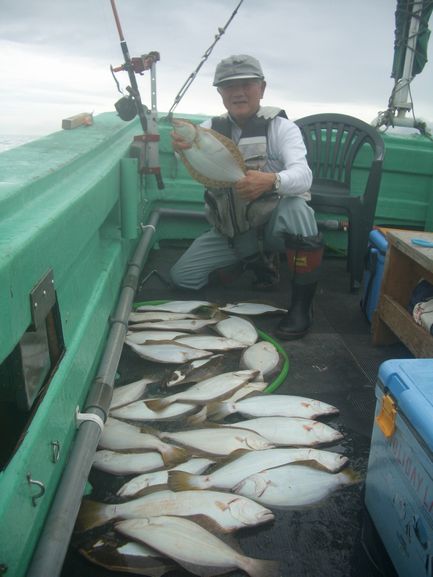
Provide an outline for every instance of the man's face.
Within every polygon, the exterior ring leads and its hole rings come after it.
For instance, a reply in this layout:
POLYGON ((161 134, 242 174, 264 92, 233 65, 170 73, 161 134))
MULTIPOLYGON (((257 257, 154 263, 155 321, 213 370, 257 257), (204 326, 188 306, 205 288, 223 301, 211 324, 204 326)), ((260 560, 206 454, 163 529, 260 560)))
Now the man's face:
POLYGON ((252 79, 247 79, 243 80, 238 80, 228 81, 217 88, 221 96, 225 107, 233 119, 240 125, 244 124, 248 119, 256 113, 260 105, 260 101, 263 96, 266 85, 265 81, 252 79))

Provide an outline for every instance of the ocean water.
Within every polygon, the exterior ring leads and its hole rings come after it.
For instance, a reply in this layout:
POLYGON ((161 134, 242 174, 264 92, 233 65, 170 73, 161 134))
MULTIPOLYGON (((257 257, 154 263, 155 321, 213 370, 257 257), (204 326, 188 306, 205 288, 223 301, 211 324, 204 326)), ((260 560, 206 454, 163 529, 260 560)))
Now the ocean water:
POLYGON ((39 135, 0 135, 0 153, 5 151, 22 145, 35 139, 39 138, 39 135))

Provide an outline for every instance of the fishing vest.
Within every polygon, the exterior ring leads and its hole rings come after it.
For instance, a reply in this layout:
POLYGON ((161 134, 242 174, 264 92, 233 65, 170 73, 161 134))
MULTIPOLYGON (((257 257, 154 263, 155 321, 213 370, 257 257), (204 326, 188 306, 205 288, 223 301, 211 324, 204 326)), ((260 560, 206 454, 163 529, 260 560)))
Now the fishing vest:
MULTIPOLYGON (((256 228, 266 223, 279 201, 279 195, 274 192, 265 193, 253 201, 246 201, 241 199, 231 187, 222 189, 206 189, 205 194, 205 207, 208 220, 220 233, 230 238, 248 231, 252 228, 256 228)), ((271 120, 277 116, 287 117, 283 110, 271 107, 261 107, 256 115, 250 119, 242 129, 241 136, 237 144, 248 170, 262 170, 268 160, 267 147, 268 128, 271 120)), ((232 123, 227 114, 212 118, 212 129, 231 139, 232 123)))

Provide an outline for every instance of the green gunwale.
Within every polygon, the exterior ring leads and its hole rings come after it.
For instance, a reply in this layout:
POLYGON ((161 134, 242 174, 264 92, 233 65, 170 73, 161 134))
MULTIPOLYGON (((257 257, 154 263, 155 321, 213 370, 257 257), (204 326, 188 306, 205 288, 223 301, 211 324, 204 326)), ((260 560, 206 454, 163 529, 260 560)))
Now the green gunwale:
MULTIPOLYGON (((66 347, 66 352, 15 453, 0 475, 1 562, 8 567, 8 573, 17 577, 24 575, 60 479, 75 433, 75 409, 82 406, 97 369, 103 350, 128 260, 138 242, 131 232, 135 210, 139 235, 139 222, 145 223, 154 209, 164 207, 203 211, 202 187, 191 179, 185 168, 174 156, 170 142, 170 125, 162 118, 160 122, 160 163, 166 188, 158 190, 153 176, 137 177, 135 159, 125 162, 133 136, 141 132, 138 120, 124 124, 114 112, 95 116, 93 126, 55 133, 0 155, 0 316, 1 320, 0 363, 11 353, 30 323, 29 293, 49 268, 53 270, 66 347), (27 474, 44 484, 46 492, 33 506, 32 497, 37 491, 28 484, 27 474), (53 463, 52 442, 60 442, 60 461, 53 463)), ((385 136, 386 155, 375 224, 433 230, 433 142, 424 136, 385 136)), ((164 217, 158 226, 153 243, 165 238, 192 239, 207 226, 204 222, 164 217)), ((328 242, 345 248, 345 234, 328 233, 328 242)), ((361 158, 354 182, 361 185, 365 170, 361 158)), ((196 123, 205 117, 182 115, 196 123)))

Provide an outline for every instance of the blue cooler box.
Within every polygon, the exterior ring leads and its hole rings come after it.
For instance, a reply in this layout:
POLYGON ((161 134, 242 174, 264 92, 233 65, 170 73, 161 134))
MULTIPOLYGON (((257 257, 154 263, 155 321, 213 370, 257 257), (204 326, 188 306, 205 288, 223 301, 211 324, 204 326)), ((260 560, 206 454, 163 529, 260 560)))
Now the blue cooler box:
POLYGON ((433 363, 433 359, 387 360, 380 366, 376 388, 377 402, 366 481, 365 502, 368 511, 386 549, 400 577, 433 577, 433 363))
POLYGON ((363 293, 361 303, 361 307, 368 320, 371 322, 373 314, 377 307, 380 295, 380 292, 384 269, 385 258, 388 246, 388 243, 383 233, 375 229, 369 233, 369 241, 368 252, 366 262, 366 267, 363 279, 363 293))

